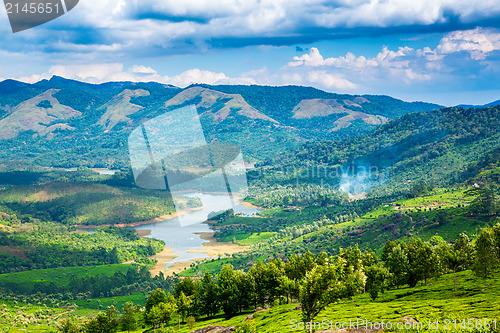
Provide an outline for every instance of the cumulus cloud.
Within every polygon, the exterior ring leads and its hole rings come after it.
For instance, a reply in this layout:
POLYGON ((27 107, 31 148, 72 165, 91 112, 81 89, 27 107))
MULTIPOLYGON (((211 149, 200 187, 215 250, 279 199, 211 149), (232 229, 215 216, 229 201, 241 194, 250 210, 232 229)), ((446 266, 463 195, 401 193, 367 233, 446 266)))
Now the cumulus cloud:
POLYGON ((318 83, 323 86, 334 89, 343 91, 357 89, 357 85, 343 78, 339 75, 330 74, 325 71, 312 71, 308 73, 307 80, 312 83, 318 83))
POLYGON ((196 69, 191 69, 172 77, 166 77, 165 79, 167 82, 180 87, 184 87, 193 84, 197 83, 216 84, 254 84, 257 82, 250 78, 240 77, 236 78, 232 78, 227 76, 223 73, 218 73, 204 70, 196 69))
POLYGON ((47 73, 40 74, 36 74, 19 78, 21 82, 34 83, 44 79, 49 79, 54 75, 90 83, 100 83, 114 81, 149 82, 153 81, 183 87, 193 84, 199 83, 212 84, 256 84, 255 80, 248 77, 230 77, 220 71, 220 73, 197 69, 197 68, 188 70, 173 76, 162 76, 153 68, 141 65, 135 65, 126 71, 122 63, 104 63, 102 64, 80 65, 56 65, 51 67, 47 73))
POLYGON ((302 70, 311 82, 321 83, 324 87, 332 87, 340 89, 353 89, 359 86, 358 82, 362 81, 381 82, 388 79, 409 84, 416 82, 427 82, 439 75, 447 75, 454 72, 466 76, 465 68, 477 66, 487 67, 489 71, 498 71, 492 61, 484 62, 488 57, 500 49, 500 34, 498 30, 478 28, 472 30, 458 31, 445 34, 436 48, 424 47, 416 50, 407 46, 400 47, 396 50, 391 50, 387 47, 383 47, 377 55, 371 58, 347 52, 345 56, 333 57, 324 57, 317 48, 313 47, 305 54, 298 56, 294 56, 286 66, 292 71, 302 70), (460 58, 458 62, 452 58, 448 61, 447 57, 462 52, 470 53, 470 64, 466 64, 467 59, 460 58), (481 64, 473 64, 478 61, 483 61, 481 64), (350 84, 341 81, 346 79, 350 84))
POLYGON ((442 54, 448 54, 463 51, 469 52, 473 60, 484 60, 488 54, 496 50, 500 50, 500 33, 499 33, 490 29, 477 28, 473 30, 451 32, 443 38, 437 48, 437 51, 442 54))
POLYGON ((301 56, 295 56, 292 61, 288 63, 289 68, 306 67, 324 67, 329 68, 330 72, 324 71, 312 71, 308 74, 310 78, 315 78, 310 82, 322 82, 324 86, 346 89, 354 89, 357 85, 343 78, 338 73, 342 73, 359 76, 361 75, 374 77, 389 74, 395 77, 403 78, 407 82, 414 80, 426 80, 431 79, 429 75, 418 73, 415 69, 410 67, 411 58, 414 58, 416 53, 412 48, 406 47, 400 47, 397 51, 393 51, 385 47, 373 58, 367 58, 364 56, 357 56, 349 52, 345 56, 325 58, 321 55, 318 49, 313 47, 308 53, 301 56))

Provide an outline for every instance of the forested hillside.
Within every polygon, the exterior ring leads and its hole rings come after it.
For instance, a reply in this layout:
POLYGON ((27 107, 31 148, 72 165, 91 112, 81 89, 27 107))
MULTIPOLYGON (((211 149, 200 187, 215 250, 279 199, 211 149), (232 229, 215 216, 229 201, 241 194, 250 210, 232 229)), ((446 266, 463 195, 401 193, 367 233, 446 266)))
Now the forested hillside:
POLYGON ((27 84, 11 80, 0 82, 0 161, 8 168, 22 168, 28 166, 73 167, 83 166, 119 168, 125 170, 129 168, 127 138, 131 131, 141 123, 174 109, 187 105, 197 105, 207 140, 229 141, 240 145, 247 160, 262 160, 269 156, 295 148, 309 140, 332 139, 342 139, 365 133, 395 117, 408 113, 437 109, 438 105, 427 103, 408 103, 385 96, 358 96, 334 94, 307 87, 225 86, 194 85, 184 89, 157 83, 112 82, 96 85, 55 77, 49 80, 43 80, 34 84, 27 84))
MULTIPOLYGON (((309 170, 309 173, 302 171, 300 179, 307 181, 316 181, 323 176, 318 172, 311 174, 311 170, 328 170, 325 181, 339 184, 344 176, 352 177, 352 182, 364 183, 364 189, 380 187, 382 189, 401 191, 408 190, 412 184, 420 180, 442 184, 450 184, 464 179, 467 168, 472 166, 488 152, 497 148, 500 142, 500 107, 494 107, 473 109, 453 108, 446 108, 435 111, 407 114, 378 128, 369 134, 340 141, 309 142, 292 152, 276 156, 261 164, 263 170, 268 170, 272 175, 272 170, 309 170), (356 177, 360 173, 361 177, 356 177)), ((293 178, 289 172, 288 177, 293 178)))

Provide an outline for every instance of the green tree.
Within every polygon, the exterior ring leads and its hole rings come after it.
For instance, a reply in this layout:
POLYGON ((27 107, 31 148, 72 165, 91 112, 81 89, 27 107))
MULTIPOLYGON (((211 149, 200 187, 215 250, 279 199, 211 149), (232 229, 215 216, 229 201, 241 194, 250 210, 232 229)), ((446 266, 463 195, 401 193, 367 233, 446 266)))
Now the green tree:
POLYGON ((100 312, 85 325, 85 331, 88 333, 111 333, 116 332, 119 325, 118 312, 114 307, 115 306, 111 306, 107 309, 106 313, 100 312))
POLYGON ((222 268, 217 277, 217 289, 218 299, 226 318, 229 318, 236 314, 238 310, 238 285, 237 276, 234 270, 232 265, 226 263, 222 268))
POLYGON ((433 246, 428 242, 424 242, 419 238, 411 238, 408 244, 408 252, 409 266, 408 283, 410 287, 414 287, 417 283, 419 281, 423 279, 426 286, 428 280, 432 277, 437 276, 441 270, 441 262, 439 257, 433 246))
POLYGON ((370 295, 373 301, 378 297, 379 292, 384 292, 385 287, 387 279, 388 279, 390 274, 388 270, 383 265, 379 264, 375 264, 364 268, 364 270, 366 277, 366 290, 370 295))
MULTIPOLYGON (((160 326, 162 319, 162 313, 161 309, 158 305, 154 305, 146 314, 145 319, 146 317, 146 322, 151 323, 155 332, 156 332, 156 328, 160 326)), ((165 303, 160 303, 163 304, 165 303)))
POLYGON ((387 249, 384 248, 386 254, 385 265, 389 271, 392 275, 392 280, 394 285, 398 287, 405 284, 408 280, 409 262, 406 244, 400 242, 396 244, 391 244, 389 241, 386 245, 387 249))
POLYGON ((485 279, 487 278, 489 274, 495 267, 498 263, 498 257, 496 249, 496 244, 495 235, 492 229, 488 227, 484 227, 480 232, 476 239, 475 244, 475 261, 473 266, 475 273, 485 279))
POLYGON ((491 188, 487 187, 475 187, 465 192, 466 195, 475 197, 469 206, 469 211, 476 214, 486 214, 491 215, 496 213, 498 209, 498 200, 495 193, 491 188))
POLYGON ((145 310, 148 312, 154 306, 159 304, 163 302, 163 303, 168 302, 167 296, 164 291, 159 288, 151 292, 146 302, 145 310))
POLYGON ((193 316, 189 316, 187 319, 187 324, 190 330, 192 330, 194 326, 195 322, 195 318, 193 316))
POLYGON ((453 271, 454 289, 455 292, 456 290, 456 272, 463 263, 464 259, 460 254, 461 253, 457 251, 452 247, 450 246, 448 250, 444 255, 443 260, 446 266, 453 271))
POLYGON ((122 330, 129 332, 135 330, 137 326, 137 315, 140 308, 140 305, 136 305, 134 306, 132 302, 128 302, 124 304, 123 314, 121 318, 121 324, 122 330))
POLYGON ((211 274, 206 272, 201 282, 201 291, 200 298, 201 308, 201 312, 206 315, 209 316, 215 315, 219 310, 219 306, 217 298, 217 287, 215 283, 211 274))
POLYGON ((342 297, 344 287, 341 281, 338 267, 331 265, 323 265, 319 266, 315 266, 311 271, 307 272, 301 286, 300 294, 302 310, 302 315, 304 322, 308 323, 309 332, 312 332, 312 320, 328 305, 341 297, 342 297))
POLYGON ((163 303, 163 302, 157 305, 156 307, 158 307, 160 312, 160 323, 162 324, 169 325, 170 320, 172 319, 173 315, 178 309, 177 305, 174 301, 170 300, 169 302, 163 303))
POLYGON ((462 263, 459 268, 462 270, 469 268, 469 267, 473 261, 474 253, 474 247, 471 242, 469 238, 465 233, 461 233, 456 241, 453 245, 454 250, 461 259, 462 263))
POLYGON ((58 322, 57 326, 57 330, 63 333, 77 333, 81 332, 80 325, 76 319, 72 317, 68 317, 70 318, 64 318, 58 322))
POLYGON ((190 309, 192 301, 181 291, 179 296, 176 301, 178 316, 178 320, 179 330, 181 321, 185 321, 188 313, 190 309))

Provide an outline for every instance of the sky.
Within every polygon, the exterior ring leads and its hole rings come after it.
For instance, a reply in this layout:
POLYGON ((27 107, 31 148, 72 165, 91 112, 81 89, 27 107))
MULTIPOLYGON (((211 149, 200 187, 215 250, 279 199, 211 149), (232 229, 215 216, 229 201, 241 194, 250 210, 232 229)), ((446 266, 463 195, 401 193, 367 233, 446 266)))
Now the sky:
POLYGON ((193 83, 224 84, 302 85, 338 93, 388 95, 408 101, 427 101, 449 106, 460 104, 483 104, 500 99, 500 2, 495 0, 213 0, 82 0, 75 8, 59 18, 40 26, 13 34, 4 7, 0 11, 0 80, 13 79, 32 83, 55 75, 92 83, 112 81, 155 81, 183 87, 193 83))

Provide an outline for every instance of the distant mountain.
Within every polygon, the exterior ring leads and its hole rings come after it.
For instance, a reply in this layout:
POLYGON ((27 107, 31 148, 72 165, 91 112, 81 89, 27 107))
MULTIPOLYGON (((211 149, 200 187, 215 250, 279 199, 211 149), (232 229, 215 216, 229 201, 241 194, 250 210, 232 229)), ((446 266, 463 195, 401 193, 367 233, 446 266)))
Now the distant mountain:
POLYGON ((127 138, 131 131, 143 122, 180 107, 188 105, 196 105, 208 141, 230 141, 240 145, 247 160, 260 160, 295 148, 309 140, 315 141, 324 139, 337 140, 364 134, 404 114, 438 109, 439 105, 421 102, 409 103, 386 96, 358 96, 330 93, 309 87, 227 86, 193 85, 183 89, 174 86, 157 83, 112 82, 100 84, 91 84, 54 76, 50 79, 31 84, 8 80, 0 82, 0 166, 14 168, 29 166, 73 167, 78 166, 124 168, 128 165, 127 138))
POLYGON ((500 100, 495 100, 497 101, 492 102, 482 105, 471 105, 463 104, 457 105, 457 107, 470 108, 476 108, 489 107, 493 106, 500 105, 500 100))
POLYGON ((408 114, 381 126, 368 134, 339 141, 331 141, 309 142, 289 153, 277 155, 260 164, 263 169, 294 170, 305 168, 319 170, 340 167, 340 173, 328 172, 333 176, 330 181, 341 185, 343 180, 350 186, 364 190, 379 186, 379 190, 395 190, 408 189, 414 181, 423 180, 429 184, 432 182, 446 184, 463 181, 476 174, 484 166, 479 162, 485 159, 491 163, 492 156, 500 156, 489 152, 500 149, 500 106, 481 108, 445 108, 430 112, 408 114))

